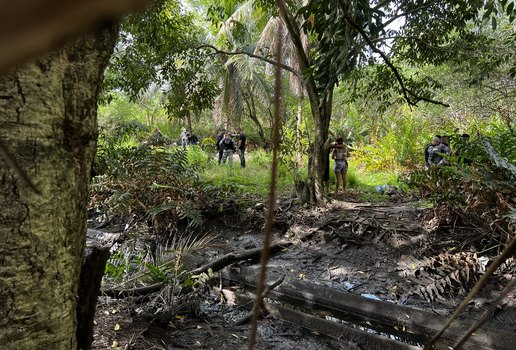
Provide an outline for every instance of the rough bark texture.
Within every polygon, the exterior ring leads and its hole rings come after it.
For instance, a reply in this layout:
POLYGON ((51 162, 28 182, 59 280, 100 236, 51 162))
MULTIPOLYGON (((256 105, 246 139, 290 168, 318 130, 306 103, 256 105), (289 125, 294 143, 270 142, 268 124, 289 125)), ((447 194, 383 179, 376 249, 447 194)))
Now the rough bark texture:
POLYGON ((308 179, 307 183, 310 195, 310 201, 314 203, 321 203, 325 201, 324 193, 325 195, 324 187, 327 180, 325 177, 325 172, 327 172, 329 164, 328 149, 326 142, 328 140, 329 126, 332 110, 332 92, 329 92, 327 96, 319 103, 311 108, 315 123, 315 135, 313 143, 310 148, 312 150, 309 155, 308 179), (313 110, 317 108, 317 112, 313 110))
MULTIPOLYGON (((315 134, 314 139, 309 148, 308 179, 304 186, 297 186, 301 183, 296 184, 296 187, 304 187, 297 193, 303 193, 308 192, 308 201, 315 203, 320 203, 325 201, 324 193, 325 175, 329 163, 327 142, 332 109, 332 102, 333 88, 326 91, 324 97, 318 92, 317 83, 312 73, 305 78, 305 85, 315 126, 315 134)), ((311 71, 312 62, 305 50, 304 40, 299 24, 288 10, 285 0, 276 0, 279 10, 280 15, 286 26, 294 45, 298 58, 298 63, 302 72, 307 72, 311 71)), ((302 195, 301 200, 305 201, 304 195, 302 195)))
POLYGON ((0 78, 0 139, 6 144, 21 166, 40 191, 41 195, 34 193, 0 160, 0 349, 76 349, 75 329, 76 319, 77 289, 86 233, 85 218, 89 178, 97 136, 96 105, 101 78, 116 39, 116 28, 112 26, 95 34, 88 34, 56 51, 15 69, 0 78))

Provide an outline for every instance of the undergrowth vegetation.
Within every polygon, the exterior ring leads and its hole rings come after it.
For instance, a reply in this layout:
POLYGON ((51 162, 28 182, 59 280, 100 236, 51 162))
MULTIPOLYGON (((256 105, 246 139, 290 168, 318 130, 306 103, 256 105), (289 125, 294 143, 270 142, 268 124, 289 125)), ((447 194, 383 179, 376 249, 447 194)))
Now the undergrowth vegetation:
POLYGON ((125 221, 132 217, 133 224, 149 221, 157 231, 164 231, 174 229, 175 223, 182 219, 186 219, 188 227, 195 227, 202 223, 196 199, 199 195, 197 188, 198 178, 196 167, 189 164, 186 151, 181 148, 171 149, 158 146, 143 145, 117 148, 115 152, 101 153, 98 162, 104 166, 99 166, 100 174, 94 178, 91 186, 92 190, 92 196, 90 206, 99 213, 98 220, 124 219, 125 221))
MULTIPOLYGON (((114 106, 104 109, 94 170, 96 174, 91 183, 90 213, 100 224, 124 224, 125 238, 108 261, 103 288, 114 293, 161 284, 161 293, 146 305, 150 313, 168 316, 195 313, 199 306, 198 297, 207 281, 214 276, 210 271, 196 275, 191 271, 203 262, 199 259, 214 244, 215 238, 204 225, 207 218, 245 210, 264 200, 269 192, 272 154, 270 150, 261 148, 246 152, 246 168, 241 169, 238 155, 233 155, 233 164, 218 165, 214 136, 215 125, 199 125, 200 143, 184 148, 176 146, 181 123, 168 121, 154 102, 144 108, 118 97, 114 106), (158 139, 153 132, 156 126, 161 131, 158 139)), ((458 267, 478 266, 475 252, 497 252, 515 235, 516 137, 511 128, 506 128, 503 121, 473 119, 470 125, 462 125, 460 129, 473 135, 469 143, 463 141, 454 125, 438 126, 422 117, 401 112, 384 115, 381 120, 363 122, 359 113, 347 113, 347 118, 333 120, 333 138, 343 134, 350 149, 347 185, 354 200, 372 202, 401 200, 404 192, 410 192, 410 198, 433 204, 433 217, 429 217, 430 232, 443 233, 455 243, 428 259, 410 261, 410 266, 418 263, 434 283, 417 287, 413 292, 431 300, 439 297, 441 290, 450 294, 469 288, 475 276, 456 286, 435 275, 447 266, 451 277, 458 273, 458 267), (448 158, 451 165, 424 169, 424 149, 434 134, 449 135, 454 155, 448 158), (458 259, 466 263, 457 266, 449 262, 458 259), (472 161, 471 165, 464 164, 464 158, 472 161), (465 248, 472 253, 461 254, 465 248)), ((301 131, 284 126, 279 157, 277 190, 281 196, 294 196, 294 181, 307 178, 310 125, 301 123, 301 131)), ((329 173, 331 192, 335 179, 332 160, 329 173)), ((400 266, 404 274, 412 272, 400 266)))
POLYGON ((461 150, 461 157, 453 156, 449 158, 450 166, 432 167, 427 171, 421 169, 411 174, 409 183, 420 191, 422 195, 433 199, 436 209, 436 218, 450 225, 472 227, 476 228, 466 240, 470 243, 481 242, 500 246, 515 236, 516 200, 516 134, 510 129, 499 129, 493 128, 489 135, 477 135, 471 142, 457 141, 457 148, 461 150), (464 159, 470 160, 472 165, 465 163, 464 159))

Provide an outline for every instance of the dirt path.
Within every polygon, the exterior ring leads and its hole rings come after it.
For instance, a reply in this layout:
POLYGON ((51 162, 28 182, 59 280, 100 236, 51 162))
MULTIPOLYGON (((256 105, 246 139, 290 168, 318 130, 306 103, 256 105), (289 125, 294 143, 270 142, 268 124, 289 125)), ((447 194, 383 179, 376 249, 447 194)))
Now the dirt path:
MULTIPOLYGON (((430 212, 408 203, 358 203, 336 200, 323 207, 313 208, 300 207, 285 198, 278 209, 274 240, 290 240, 296 244, 270 258, 269 275, 285 275, 285 281, 307 281, 370 298, 387 301, 433 312, 447 316, 464 295, 466 288, 474 283, 476 272, 483 263, 471 252, 439 251, 443 244, 443 236, 437 236, 436 230, 428 225, 430 212), (458 281, 441 282, 456 272, 458 281), (468 269, 468 277, 462 277, 463 270, 468 269), (312 233, 310 239, 301 240, 308 233, 312 233)), ((116 346, 137 349, 246 349, 249 325, 235 327, 232 323, 247 314, 247 310, 226 305, 216 298, 205 293, 196 312, 185 317, 179 314, 174 316, 171 322, 162 323, 158 320, 139 318, 137 300, 118 301, 105 297, 99 301, 94 349, 116 346)), ((238 215, 219 217, 207 229, 218 235, 219 246, 207 249, 203 255, 206 261, 227 253, 260 247, 262 243, 261 232, 264 210, 261 204, 238 215)), ((286 322, 268 318, 260 322, 258 349, 361 349, 356 343, 337 341, 286 322)), ((491 324, 515 332, 516 328, 513 297, 509 295, 501 312, 492 319, 491 324)), ((470 307, 465 317, 475 317, 494 296, 499 288, 494 282, 470 307)), ((256 263, 244 262, 250 266, 256 263)))

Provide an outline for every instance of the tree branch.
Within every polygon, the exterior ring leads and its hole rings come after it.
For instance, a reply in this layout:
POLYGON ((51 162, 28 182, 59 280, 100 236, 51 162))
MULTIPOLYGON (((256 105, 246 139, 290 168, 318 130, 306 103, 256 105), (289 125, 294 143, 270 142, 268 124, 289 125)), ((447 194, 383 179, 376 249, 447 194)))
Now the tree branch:
POLYGON ((289 66, 262 56, 251 53, 244 51, 232 51, 230 52, 221 50, 213 46, 208 44, 203 44, 195 48, 199 49, 204 48, 209 48, 213 50, 218 54, 222 54, 231 56, 234 55, 244 55, 264 61, 268 63, 286 70, 300 78, 300 73, 293 68, 289 66))
POLYGON ((442 102, 431 99, 418 95, 414 92, 406 87, 400 74, 397 68, 394 66, 385 53, 377 48, 364 30, 350 17, 346 11, 346 6, 343 0, 339 0, 339 3, 343 12, 343 15, 347 23, 349 24, 360 33, 363 38, 368 44, 371 49, 376 53, 380 55, 384 61, 394 74, 402 90, 405 99, 409 105, 417 106, 418 101, 424 101, 449 107, 449 105, 442 102), (413 103, 408 95, 409 94, 417 100, 413 103))
POLYGON ((309 73, 303 80, 305 83, 307 94, 310 101, 310 108, 311 106, 313 116, 320 116, 320 109, 321 105, 319 99, 316 82, 310 67, 310 60, 305 51, 301 38, 300 29, 293 23, 295 22, 291 15, 288 11, 287 6, 284 0, 276 0, 276 3, 279 8, 280 17, 281 17, 286 26, 296 50, 300 65, 301 71, 309 73))

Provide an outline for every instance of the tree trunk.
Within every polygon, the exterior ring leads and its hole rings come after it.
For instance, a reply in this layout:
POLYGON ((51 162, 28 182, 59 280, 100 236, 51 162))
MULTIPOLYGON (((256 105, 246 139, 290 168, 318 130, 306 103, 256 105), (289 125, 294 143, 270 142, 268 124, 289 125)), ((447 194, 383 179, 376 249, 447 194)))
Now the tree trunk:
POLYGON ((324 188, 328 181, 327 173, 329 170, 328 143, 329 125, 331 117, 332 107, 332 91, 330 91, 320 103, 315 106, 312 105, 312 113, 315 123, 315 135, 313 143, 310 147, 309 157, 308 176, 307 186, 310 194, 309 197, 311 202, 316 203, 322 203, 325 199, 324 195, 325 193, 324 188))
POLYGON ((191 113, 189 110, 187 113, 187 117, 188 131, 191 135, 193 132, 192 126, 191 113))
POLYGON ((295 175, 295 179, 298 180, 298 169, 300 168, 302 160, 301 145, 301 134, 302 112, 304 100, 304 90, 303 86, 300 90, 300 96, 299 96, 297 109, 296 116, 296 123, 295 154, 295 164, 296 170, 295 175))
POLYGON ((264 145, 268 143, 267 142, 263 128, 257 116, 255 101, 253 96, 253 92, 246 93, 246 91, 243 91, 242 93, 244 100, 244 102, 248 110, 248 114, 251 119, 255 124, 257 126, 259 135, 262 140, 264 145))
MULTIPOLYGON (((333 88, 325 90, 323 94, 318 89, 316 80, 313 74, 309 74, 304 79, 307 95, 310 104, 312 117, 314 118, 315 130, 315 135, 313 143, 311 143, 309 149, 308 180, 301 192, 309 192, 309 201, 316 203, 324 202, 325 171, 326 173, 329 164, 328 153, 329 146, 327 145, 330 117, 331 119, 333 88)), ((312 63, 308 55, 305 50, 301 33, 301 26, 296 20, 294 16, 290 13, 284 0, 275 0, 279 8, 279 13, 285 24, 292 40, 297 53, 299 66, 303 72, 311 72, 312 63)), ((295 187, 301 187, 297 183, 295 187)))
POLYGON ((86 232, 85 217, 90 173, 97 139, 97 98, 103 72, 115 43, 117 31, 113 26, 93 34, 88 34, 56 51, 11 71, 0 79, 0 139, 7 145, 21 167, 35 184, 42 194, 34 193, 0 158, 0 286, 0 349, 76 349, 76 316, 77 290, 86 232))

